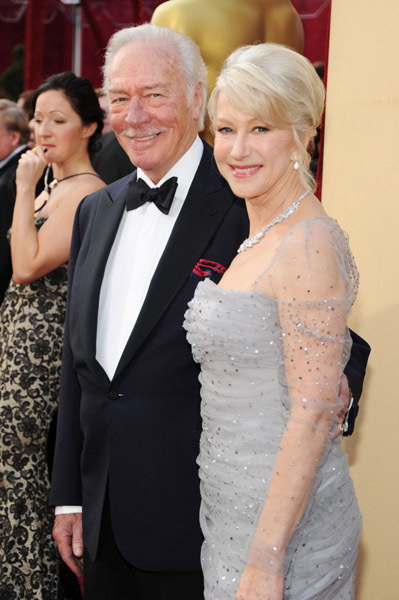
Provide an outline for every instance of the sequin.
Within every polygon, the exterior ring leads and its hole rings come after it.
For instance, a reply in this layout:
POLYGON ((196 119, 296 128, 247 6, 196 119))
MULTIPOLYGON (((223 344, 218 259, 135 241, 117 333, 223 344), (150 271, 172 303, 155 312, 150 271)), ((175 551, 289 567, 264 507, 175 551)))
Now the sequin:
POLYGON ((329 440, 322 455, 313 455, 314 445, 307 442, 316 438, 319 430, 330 432, 340 407, 338 399, 331 391, 337 388, 340 374, 348 358, 351 343, 345 320, 356 295, 358 276, 345 236, 334 220, 324 217, 309 221, 298 223, 279 247, 273 267, 267 269, 266 276, 260 275, 252 291, 221 290, 208 280, 200 284, 186 314, 185 326, 195 360, 201 363, 203 435, 198 460, 202 494, 201 523, 206 541, 202 553, 206 600, 234 600, 243 569, 248 561, 270 573, 287 570, 285 588, 289 598, 305 597, 311 600, 351 600, 361 520, 348 470, 347 458, 339 443, 329 440), (286 556, 280 557, 279 543, 262 544, 262 535, 280 523, 284 502, 294 505, 301 494, 287 485, 285 467, 297 475, 297 479, 312 487, 314 473, 316 477, 310 510, 293 523, 286 556), (274 474, 278 484, 278 510, 271 515, 267 526, 257 530, 258 518, 274 474), (285 443, 284 433, 294 427, 306 432, 290 446, 285 443), (292 281, 283 281, 278 302, 275 297, 281 267, 292 273, 292 281), (284 459, 277 470, 274 463, 278 455, 284 459), (310 464, 311 473, 302 470, 304 464, 310 464), (329 379, 331 371, 337 379, 329 379))

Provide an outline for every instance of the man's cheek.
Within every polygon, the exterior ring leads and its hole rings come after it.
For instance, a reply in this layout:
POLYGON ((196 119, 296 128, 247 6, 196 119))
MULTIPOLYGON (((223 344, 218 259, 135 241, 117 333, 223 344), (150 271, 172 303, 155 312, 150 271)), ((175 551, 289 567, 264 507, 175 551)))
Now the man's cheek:
POLYGON ((112 113, 110 110, 110 116, 109 114, 111 126, 116 132, 122 131, 124 126, 124 116, 125 115, 120 112, 116 113, 112 113))

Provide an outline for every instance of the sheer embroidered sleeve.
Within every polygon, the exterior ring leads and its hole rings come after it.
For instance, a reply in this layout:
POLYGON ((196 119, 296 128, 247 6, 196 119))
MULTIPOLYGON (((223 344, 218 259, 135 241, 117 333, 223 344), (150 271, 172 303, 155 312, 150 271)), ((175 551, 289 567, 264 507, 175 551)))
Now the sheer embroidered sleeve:
POLYGON ((271 264, 258 280, 256 286, 259 291, 275 299, 278 306, 281 336, 280 386, 283 404, 287 410, 286 426, 277 455, 269 488, 248 553, 247 562, 271 574, 284 576, 287 546, 303 519, 317 479, 317 473, 330 448, 340 406, 338 394, 341 375, 350 354, 351 340, 347 327, 347 319, 357 291, 358 280, 356 268, 345 235, 334 220, 327 217, 321 217, 296 224, 283 239, 271 264))

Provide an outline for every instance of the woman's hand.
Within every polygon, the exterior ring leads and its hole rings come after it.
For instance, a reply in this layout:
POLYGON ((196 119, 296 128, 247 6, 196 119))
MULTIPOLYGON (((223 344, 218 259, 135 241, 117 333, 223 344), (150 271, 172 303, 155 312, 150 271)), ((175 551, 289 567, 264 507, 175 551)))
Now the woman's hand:
POLYGON ((24 153, 19 160, 16 172, 16 184, 18 189, 35 189, 38 182, 44 170, 48 163, 45 158, 45 155, 41 147, 37 146, 32 150, 29 150, 24 153))
POLYGON ((267 573, 251 565, 247 565, 244 570, 240 581, 235 600, 283 600, 284 586, 284 578, 279 576, 267 573))

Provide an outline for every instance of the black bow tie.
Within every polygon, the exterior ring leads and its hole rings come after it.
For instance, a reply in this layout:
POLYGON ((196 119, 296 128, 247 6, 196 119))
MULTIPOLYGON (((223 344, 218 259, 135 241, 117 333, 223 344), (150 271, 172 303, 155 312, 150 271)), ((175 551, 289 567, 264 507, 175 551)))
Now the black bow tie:
POLYGON ((164 182, 160 187, 150 188, 142 179, 131 181, 128 187, 128 196, 126 202, 126 209, 129 211, 138 207, 147 202, 153 202, 163 214, 168 214, 174 197, 177 186, 177 177, 172 177, 164 182))

